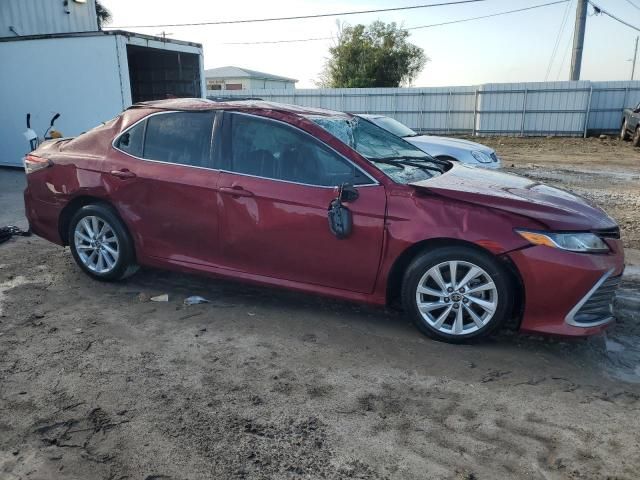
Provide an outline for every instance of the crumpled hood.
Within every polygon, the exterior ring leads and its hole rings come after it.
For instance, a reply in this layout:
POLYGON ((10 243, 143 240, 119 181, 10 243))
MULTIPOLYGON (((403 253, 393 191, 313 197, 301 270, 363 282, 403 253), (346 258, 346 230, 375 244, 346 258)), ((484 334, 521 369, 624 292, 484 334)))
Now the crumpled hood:
POLYGON ((494 150, 484 145, 474 142, 466 140, 447 137, 424 135, 406 137, 405 140, 417 146, 420 145, 427 147, 430 145, 434 145, 453 148, 460 148, 471 151, 481 151, 488 154, 493 153, 494 150))
POLYGON ((545 185, 519 176, 483 169, 454 164, 449 171, 438 177, 413 183, 411 185, 443 196, 525 216, 543 223, 551 230, 591 230, 613 228, 617 223, 602 210, 588 203, 582 198, 563 190, 545 185))

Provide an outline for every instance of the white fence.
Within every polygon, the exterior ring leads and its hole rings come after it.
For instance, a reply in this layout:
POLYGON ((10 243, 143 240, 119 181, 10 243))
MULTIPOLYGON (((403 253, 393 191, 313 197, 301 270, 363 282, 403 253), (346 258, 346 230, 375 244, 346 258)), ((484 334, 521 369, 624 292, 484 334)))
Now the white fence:
POLYGON ((544 135, 585 136, 589 133, 613 133, 619 131, 623 108, 640 103, 640 81, 614 81, 608 82, 566 81, 553 82, 491 84, 463 87, 336 89, 208 91, 209 97, 253 97, 272 101, 358 113, 381 114, 390 116, 419 132, 444 133, 464 133, 476 135, 513 135, 536 136, 544 135))

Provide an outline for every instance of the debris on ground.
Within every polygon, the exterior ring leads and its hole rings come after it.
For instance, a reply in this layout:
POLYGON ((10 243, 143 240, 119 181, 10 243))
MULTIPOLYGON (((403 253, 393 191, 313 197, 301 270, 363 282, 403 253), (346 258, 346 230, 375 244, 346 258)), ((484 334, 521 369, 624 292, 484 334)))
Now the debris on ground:
POLYGON ((168 302, 169 300, 169 295, 167 294, 163 294, 161 295, 155 296, 150 298, 150 301, 157 302, 168 302))
POLYGON ((205 303, 209 303, 211 302, 207 299, 201 296, 191 296, 184 299, 184 305, 193 305, 205 303))

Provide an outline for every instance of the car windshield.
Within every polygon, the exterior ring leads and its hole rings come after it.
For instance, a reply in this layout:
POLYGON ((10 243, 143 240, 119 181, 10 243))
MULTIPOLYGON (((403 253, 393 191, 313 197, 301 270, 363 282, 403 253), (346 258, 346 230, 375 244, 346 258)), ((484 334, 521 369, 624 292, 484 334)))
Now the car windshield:
POLYGON ((429 179, 439 175, 450 168, 450 163, 436 159, 399 137, 363 118, 358 117, 330 116, 309 116, 310 119, 373 163, 395 182, 405 184, 429 179))
POLYGON ((389 117, 376 117, 368 119, 380 127, 399 137, 411 137, 419 135, 414 131, 408 127, 394 119, 389 117))

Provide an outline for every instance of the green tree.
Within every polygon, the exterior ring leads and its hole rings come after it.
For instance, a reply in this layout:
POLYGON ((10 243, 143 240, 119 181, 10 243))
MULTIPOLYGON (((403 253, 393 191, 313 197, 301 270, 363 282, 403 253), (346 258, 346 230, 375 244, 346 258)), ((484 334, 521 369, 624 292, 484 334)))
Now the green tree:
POLYGON ((336 45, 330 48, 330 55, 318 83, 322 87, 337 88, 397 87, 401 85, 410 85, 429 60, 422 48, 408 42, 409 32, 393 23, 387 24, 377 21, 368 26, 363 25, 347 26, 340 31, 336 45))
POLYGON ((95 1, 95 7, 97 16, 98 26, 98 30, 102 30, 103 26, 107 24, 112 20, 112 16, 110 11, 98 0, 95 1))

